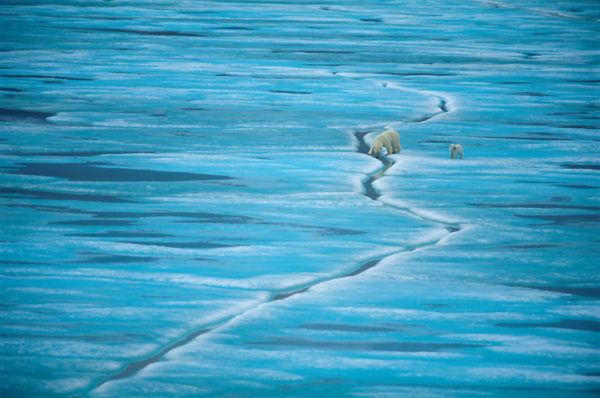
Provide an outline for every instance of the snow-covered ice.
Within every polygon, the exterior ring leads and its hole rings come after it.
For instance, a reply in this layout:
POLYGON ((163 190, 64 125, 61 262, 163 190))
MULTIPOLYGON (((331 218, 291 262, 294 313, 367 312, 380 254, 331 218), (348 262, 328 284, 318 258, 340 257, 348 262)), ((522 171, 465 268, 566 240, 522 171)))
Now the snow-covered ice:
POLYGON ((2 396, 272 396, 435 397, 442 396, 594 396, 600 389, 600 290, 598 252, 600 214, 599 5, 594 1, 372 1, 144 1, 64 1, 13 1, 0 4, 0 224, 1 299, 0 304, 0 392, 2 396), (403 152, 378 160, 365 154, 374 137, 388 127, 399 131, 403 152), (465 159, 450 160, 448 144, 461 143, 465 159))

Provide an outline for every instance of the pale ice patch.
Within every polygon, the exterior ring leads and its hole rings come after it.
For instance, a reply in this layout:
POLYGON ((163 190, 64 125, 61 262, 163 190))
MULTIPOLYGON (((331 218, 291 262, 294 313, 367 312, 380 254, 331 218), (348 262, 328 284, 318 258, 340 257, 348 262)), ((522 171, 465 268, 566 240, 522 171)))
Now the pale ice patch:
POLYGON ((94 116, 88 113, 82 114, 84 113, 74 113, 76 112, 69 113, 63 112, 59 112, 54 115, 46 118, 48 121, 56 123, 75 124, 90 124, 90 117, 92 120, 94 116))
POLYGON ((574 317, 587 317, 591 318, 600 319, 600 304, 593 302, 587 305, 583 304, 571 304, 557 308, 553 308, 549 310, 549 312, 565 316, 574 317))
POLYGON ((305 78, 309 76, 314 77, 330 77, 331 73, 329 69, 314 67, 302 67, 270 65, 262 65, 256 68, 259 71, 264 71, 271 75, 275 73, 278 75, 285 75, 293 77, 301 76, 305 78))
MULTIPOLYGON (((194 124, 166 124, 159 121, 149 120, 144 123, 133 121, 126 119, 113 119, 111 120, 102 121, 96 122, 92 122, 92 125, 100 127, 112 127, 135 128, 142 128, 159 129, 170 128, 177 129, 196 128, 201 127, 194 124)), ((209 126, 201 126, 203 127, 211 127, 209 126)))
MULTIPOLYGON (((39 341, 26 338, 13 338, 5 339, 0 345, 0 350, 10 351, 11 355, 26 356, 53 357, 96 358, 107 358, 107 346, 103 344, 84 342, 39 340, 39 341)), ((158 348, 157 344, 131 344, 121 345, 110 351, 110 359, 114 360, 119 359, 128 359, 132 357, 137 357, 144 356, 158 348)))
POLYGON ((92 278, 101 277, 118 280, 130 280, 164 282, 191 285, 247 289, 256 290, 283 290, 310 283, 323 278, 329 274, 317 273, 308 273, 298 272, 291 274, 268 274, 261 276, 246 278, 228 278, 206 277, 189 274, 166 272, 162 273, 152 272, 139 272, 116 270, 106 270, 94 268, 80 268, 80 269, 68 271, 57 271, 53 274, 64 276, 86 276, 92 278))
POLYGON ((138 383, 134 385, 130 386, 131 380, 116 380, 105 383, 88 393, 93 397, 98 397, 133 396, 192 396, 196 397, 210 394, 214 391, 208 387, 198 387, 190 385, 176 384, 154 380, 150 382, 138 383))
MULTIPOLYGON (((205 304, 205 308, 208 308, 210 312, 203 316, 200 316, 194 320, 194 324, 198 327, 201 327, 205 325, 214 325, 225 321, 228 322, 234 321, 240 316, 258 307, 267 301, 269 297, 267 294, 264 294, 261 300, 250 301, 216 300, 211 305, 215 308, 211 308, 210 302, 202 303, 205 304)), ((172 351, 175 355, 176 350, 172 351)))
POLYGON ((77 241, 78 244, 91 248, 99 249, 108 252, 112 251, 117 252, 162 255, 196 255, 200 253, 207 253, 222 256, 235 254, 238 255, 257 255, 265 253, 276 254, 281 254, 286 252, 286 248, 282 247, 278 250, 272 246, 240 244, 227 247, 211 247, 187 248, 167 247, 158 243, 154 245, 150 242, 131 243, 127 242, 99 241, 101 240, 90 241, 77 241))
MULTIPOLYGON (((553 17, 569 19, 587 19, 578 15, 559 10, 546 7, 535 7, 527 6, 521 3, 514 5, 509 2, 496 1, 488 0, 474 0, 477 2, 490 7, 497 8, 501 8, 511 10, 528 11, 530 12, 542 14, 546 16, 553 17)), ((545 3, 546 6, 550 5, 551 6, 554 4, 550 3, 545 3)), ((598 21, 597 17, 595 20, 593 21, 598 21)))
MULTIPOLYGON (((169 368, 177 366, 184 368, 196 369, 205 367, 210 370, 215 364, 206 365, 196 360, 199 355, 205 358, 221 358, 225 352, 232 361, 240 362, 266 360, 269 364, 279 360, 295 363, 311 363, 313 367, 323 369, 370 369, 377 368, 400 369, 410 368, 424 363, 415 359, 399 358, 398 355, 382 353, 377 357, 358 357, 342 355, 332 356, 322 355, 322 352, 315 352, 299 350, 279 350, 248 348, 242 345, 230 345, 221 343, 222 339, 236 336, 223 334, 219 332, 211 336, 205 335, 201 336, 188 346, 182 347, 168 357, 173 363, 165 362, 165 367, 156 371, 156 376, 159 372, 168 373, 169 368)), ((299 376, 285 372, 291 380, 302 380, 299 376)), ((273 376, 273 371, 269 370, 266 377, 273 376)), ((255 375, 260 376, 260 372, 255 375)))
POLYGON ((333 311, 348 315, 359 315, 362 317, 374 319, 383 319, 388 320, 392 319, 397 320, 406 320, 439 319, 447 318, 445 315, 432 311, 428 311, 403 308, 366 307, 348 306, 341 307, 337 306, 330 309, 333 311))
MULTIPOLYGON (((264 214, 272 209, 272 214, 280 214, 274 206, 279 206, 297 208, 300 203, 302 208, 308 208, 312 207, 319 208, 332 206, 333 201, 336 207, 356 207, 370 203, 374 206, 381 206, 381 204, 371 201, 363 196, 359 195, 352 191, 333 191, 328 191, 303 193, 299 192, 291 192, 287 194, 269 194, 246 192, 232 194, 225 192, 221 193, 207 192, 176 195, 168 198, 179 203, 189 203, 212 204, 217 198, 227 203, 243 205, 246 204, 253 204, 262 205, 260 211, 264 214)), ((160 200, 162 197, 152 197, 156 200, 160 200)))
POLYGON ((410 247, 417 248, 425 248, 425 247, 437 244, 444 238, 449 235, 448 229, 443 228, 435 228, 427 231, 421 232, 415 234, 409 239, 408 244, 410 247))
POLYGON ((434 210, 427 209, 414 205, 409 201, 397 198, 392 195, 394 195, 393 190, 386 187, 386 183, 384 178, 376 181, 375 185, 378 189, 385 193, 377 199, 397 209, 406 211, 418 218, 432 222, 450 225, 456 225, 465 221, 454 216, 443 210, 438 209, 434 210))
POLYGON ((371 386, 369 387, 360 387, 348 392, 348 396, 372 398, 395 398, 399 397, 412 398, 447 398, 452 392, 445 389, 441 392, 436 392, 431 389, 427 389, 426 387, 412 387, 390 386, 371 386))
POLYGON ((586 343, 570 341, 570 339, 561 340, 556 338, 547 338, 538 336, 533 334, 519 335, 483 333, 479 334, 452 334, 452 338, 463 339, 470 341, 492 342, 497 343, 487 347, 486 349, 498 352, 523 355, 524 356, 534 356, 552 358, 582 358, 580 359, 598 357, 600 354, 600 350, 586 343))
POLYGON ((81 290, 58 288, 31 287, 30 287, 10 287, 5 289, 5 291, 10 292, 14 292, 29 293, 49 295, 71 296, 75 295, 81 297, 90 297, 95 296, 99 297, 99 295, 93 295, 89 293, 81 290))
POLYGON ((509 380, 513 382, 517 380, 525 382, 544 383, 571 383, 580 384, 600 381, 600 377, 592 377, 585 375, 570 373, 563 368, 557 368, 554 370, 541 370, 533 367, 521 366, 511 367, 472 367, 464 369, 469 375, 489 381, 507 381, 509 380))
MULTIPOLYGON (((257 380, 274 381, 292 381, 305 380, 305 377, 292 373, 273 369, 257 368, 253 369, 245 367, 228 366, 224 364, 215 370, 211 365, 204 365, 200 363, 192 358, 186 358, 171 362, 167 361, 154 364, 140 373, 141 378, 159 377, 166 372, 170 372, 176 369, 180 376, 184 376, 192 377, 199 371, 204 370, 214 376, 218 376, 221 378, 231 378, 233 379, 246 378, 257 380)), ((227 350, 228 346, 221 349, 227 350)))
POLYGON ((540 304, 548 302, 559 297, 559 293, 548 292, 522 288, 497 285, 469 283, 469 289, 456 289, 454 293, 456 297, 461 297, 479 300, 484 300, 494 302, 519 302, 540 304))
POLYGON ((80 376, 81 377, 76 377, 58 378, 51 381, 42 381, 42 384, 49 390, 59 394, 65 394, 76 391, 82 389, 86 387, 90 384, 92 380, 90 377, 80 376))
MULTIPOLYGON (((423 322, 428 321, 442 321, 479 322, 483 319, 498 321, 503 320, 513 320, 518 319, 525 320, 529 317, 509 312, 478 312, 474 311, 464 312, 453 312, 429 310, 420 310, 408 308, 389 307, 387 308, 383 307, 341 306, 333 306, 329 309, 334 312, 350 316, 355 315, 385 322, 392 320, 400 322, 409 321, 423 322)), ((487 334, 473 335, 452 334, 452 337, 471 341, 480 339, 475 339, 475 336, 488 336, 487 334)), ((427 297, 424 297, 423 301, 427 301, 427 297)), ((486 340, 486 337, 482 337, 481 340, 486 340)))
MULTIPOLYGON (((196 286, 207 286, 219 288, 237 288, 260 291, 267 290, 284 290, 312 283, 332 275, 335 271, 320 273, 297 272, 286 274, 268 274, 247 278, 229 278, 209 277, 173 272, 141 272, 95 268, 80 268, 71 270, 45 269, 39 269, 41 275, 40 279, 68 280, 74 278, 109 281, 142 281, 168 283, 196 286)), ((5 270, 13 274, 19 274, 23 271, 19 268, 5 270)), ((29 269, 33 273, 35 269, 29 269)))

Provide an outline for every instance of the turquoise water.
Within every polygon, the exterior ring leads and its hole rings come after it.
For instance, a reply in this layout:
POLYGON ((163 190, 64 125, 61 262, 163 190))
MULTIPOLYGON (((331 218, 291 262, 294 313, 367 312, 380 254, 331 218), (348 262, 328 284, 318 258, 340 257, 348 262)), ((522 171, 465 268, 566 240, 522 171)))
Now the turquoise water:
POLYGON ((351 1, 317 2, 16 1, 0 4, 0 220, 1 270, 0 381, 2 396, 259 396, 445 397, 452 396, 596 396, 600 390, 600 294, 598 252, 600 214, 599 7, 595 1, 351 1), (403 152, 377 160, 364 154, 375 136, 388 127, 399 131, 403 152), (448 144, 460 143, 465 151, 463 160, 450 160, 448 144))

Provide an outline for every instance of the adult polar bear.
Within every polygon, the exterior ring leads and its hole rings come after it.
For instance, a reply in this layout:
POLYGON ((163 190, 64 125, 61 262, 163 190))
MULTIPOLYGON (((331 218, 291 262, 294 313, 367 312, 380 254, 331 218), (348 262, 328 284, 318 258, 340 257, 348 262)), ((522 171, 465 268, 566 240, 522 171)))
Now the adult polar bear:
POLYGON ((395 130, 388 129, 379 135, 375 138, 371 147, 367 155, 374 154, 378 158, 382 151, 382 147, 385 147, 388 155, 399 153, 402 149, 399 142, 399 135, 395 130))

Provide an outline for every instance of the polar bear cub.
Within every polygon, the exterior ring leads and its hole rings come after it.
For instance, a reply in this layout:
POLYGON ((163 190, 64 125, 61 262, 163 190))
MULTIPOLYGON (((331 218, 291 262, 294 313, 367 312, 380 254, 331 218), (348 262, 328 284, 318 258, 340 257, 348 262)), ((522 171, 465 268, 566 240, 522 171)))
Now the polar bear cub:
POLYGON ((378 158, 382 151, 382 147, 385 147, 388 155, 399 153, 402 149, 399 142, 399 134, 393 130, 389 129, 376 136, 371 147, 367 155, 371 155, 373 154, 378 158))
POLYGON ((449 146, 449 150, 451 158, 451 159, 455 159, 458 157, 461 159, 463 159, 463 149, 461 145, 459 144, 452 144, 449 146))

